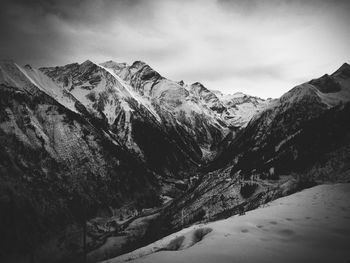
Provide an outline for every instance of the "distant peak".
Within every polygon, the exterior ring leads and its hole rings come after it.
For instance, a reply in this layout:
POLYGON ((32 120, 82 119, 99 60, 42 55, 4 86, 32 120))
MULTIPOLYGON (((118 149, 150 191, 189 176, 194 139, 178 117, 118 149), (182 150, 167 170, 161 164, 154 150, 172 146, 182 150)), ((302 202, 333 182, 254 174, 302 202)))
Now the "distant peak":
POLYGON ((191 85, 193 87, 198 87, 198 89, 199 87, 198 92, 204 92, 202 91, 207 92, 211 92, 210 90, 206 88, 203 84, 199 82, 196 82, 191 85))
POLYGON ((33 69, 31 65, 29 64, 27 64, 23 67, 29 70, 32 70, 33 69))
POLYGON ((92 69, 96 67, 100 67, 98 65, 90 60, 87 60, 85 61, 79 65, 80 70, 84 71, 92 69))
POLYGON ((91 60, 87 60, 82 63, 80 64, 83 66, 91 64, 94 64, 91 60))
POLYGON ((332 76, 340 76, 346 78, 350 78, 350 65, 348 63, 344 63, 339 69, 332 74, 332 76))
POLYGON ((130 66, 127 63, 123 62, 122 63, 116 62, 112 60, 108 60, 110 61, 106 61, 102 63, 99 64, 101 65, 108 68, 124 68, 130 66))
POLYGON ((200 96, 210 96, 214 97, 221 96, 219 95, 211 90, 210 90, 203 85, 203 84, 199 82, 194 82, 196 83, 191 84, 190 89, 191 87, 191 90, 198 94, 200 96))
POLYGON ((203 84, 199 82, 196 82, 191 85, 193 86, 197 86, 204 87, 204 85, 203 84))
POLYGON ((236 92, 232 95, 239 96, 248 96, 242 92, 236 92))
POLYGON ((131 67, 135 68, 139 68, 144 66, 147 65, 145 62, 141 61, 137 61, 133 62, 133 63, 131 67))
POLYGON ((350 70, 350 65, 348 63, 344 63, 337 71, 345 71, 350 70))

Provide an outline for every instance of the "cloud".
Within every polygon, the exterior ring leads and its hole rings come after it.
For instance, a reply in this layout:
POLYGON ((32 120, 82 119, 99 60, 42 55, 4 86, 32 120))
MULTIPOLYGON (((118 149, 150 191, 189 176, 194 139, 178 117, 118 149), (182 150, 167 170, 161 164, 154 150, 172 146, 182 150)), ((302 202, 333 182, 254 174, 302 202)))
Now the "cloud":
POLYGON ((350 61, 350 37, 348 12, 350 5, 348 1, 312 0, 307 1, 273 0, 264 1, 250 0, 194 0, 190 1, 152 0, 143 1, 139 0, 62 0, 58 1, 50 0, 31 1, 19 0, 4 0, 0 14, 0 32, 2 39, 0 50, 0 57, 12 58, 22 64, 30 63, 36 66, 59 65, 89 59, 99 62, 111 59, 131 63, 135 60, 142 60, 148 63, 163 75, 175 80, 183 79, 187 82, 199 81, 213 89, 218 89, 228 93, 241 91, 264 97, 276 97, 299 83, 334 70, 346 61, 350 61))

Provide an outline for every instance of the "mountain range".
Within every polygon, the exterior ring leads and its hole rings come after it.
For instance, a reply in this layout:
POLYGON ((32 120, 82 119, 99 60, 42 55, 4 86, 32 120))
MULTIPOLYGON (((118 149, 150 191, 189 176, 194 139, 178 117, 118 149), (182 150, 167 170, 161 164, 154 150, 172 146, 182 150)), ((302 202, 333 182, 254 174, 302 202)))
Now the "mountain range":
POLYGON ((345 63, 335 72, 296 86, 278 99, 263 99, 241 93, 227 95, 207 88, 199 82, 191 84, 167 79, 141 60, 131 65, 109 61, 100 64, 89 61, 61 66, 34 69, 30 65, 20 66, 9 60, 2 60, 0 64, 0 206, 5 213, 0 220, 0 257, 6 262, 24 262, 28 257, 35 258, 35 262, 76 262, 82 252, 82 225, 87 225, 89 261, 94 262, 121 254, 196 222, 216 220, 254 208, 263 203, 317 183, 328 181, 349 181, 350 145, 350 66, 345 63), (102 255, 99 251, 111 237, 123 245, 110 254, 102 255), (143 223, 136 228, 132 226, 138 220, 143 223))

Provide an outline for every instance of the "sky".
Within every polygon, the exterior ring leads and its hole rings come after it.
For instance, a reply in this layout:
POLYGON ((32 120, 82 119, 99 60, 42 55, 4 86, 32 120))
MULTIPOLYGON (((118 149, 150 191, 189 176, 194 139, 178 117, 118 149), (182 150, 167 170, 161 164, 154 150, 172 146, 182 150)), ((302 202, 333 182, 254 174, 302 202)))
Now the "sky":
POLYGON ((131 63, 137 60, 143 60, 165 77, 176 81, 183 80, 187 83, 200 82, 210 89, 219 90, 225 93, 242 92, 264 98, 281 96, 285 92, 297 85, 328 73, 332 73, 345 62, 350 63, 350 1, 344 0, 195 0, 43 0, 37 1, 19 0, 2 0, 0 12, 0 30, 1 38, 0 59, 12 59, 20 65, 29 64, 35 67, 63 65, 75 62, 82 62, 88 59, 99 63, 109 60, 131 63))

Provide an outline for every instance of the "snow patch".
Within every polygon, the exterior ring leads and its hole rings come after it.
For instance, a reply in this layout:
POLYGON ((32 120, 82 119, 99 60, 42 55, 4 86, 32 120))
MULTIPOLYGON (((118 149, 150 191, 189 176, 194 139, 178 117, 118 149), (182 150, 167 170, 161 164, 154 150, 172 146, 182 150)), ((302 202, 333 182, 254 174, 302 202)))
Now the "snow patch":
POLYGON ((15 64, 19 70, 23 73, 30 82, 41 90, 48 95, 53 98, 61 104, 67 108, 77 113, 79 113, 75 107, 75 100, 67 95, 69 92, 60 87, 45 75, 43 73, 36 69, 28 68, 23 68, 15 64))

